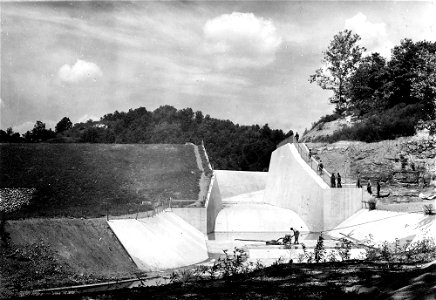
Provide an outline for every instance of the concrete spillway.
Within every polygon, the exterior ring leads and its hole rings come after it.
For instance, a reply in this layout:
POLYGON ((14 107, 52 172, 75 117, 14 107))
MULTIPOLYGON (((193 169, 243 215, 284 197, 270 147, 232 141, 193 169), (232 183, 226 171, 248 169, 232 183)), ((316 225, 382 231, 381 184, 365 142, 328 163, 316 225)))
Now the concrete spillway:
POLYGON ((304 222, 296 213, 291 210, 277 207, 267 204, 224 204, 223 208, 218 215, 216 219, 215 232, 289 232, 290 227, 297 228, 302 231, 307 231, 308 229, 304 222))
POLYGON ((216 217, 215 226, 215 236, 221 236, 216 233, 247 232, 289 232, 289 228, 293 227, 297 228, 301 231, 307 231, 308 229, 304 221, 292 210, 271 205, 265 202, 265 190, 268 173, 262 172, 239 172, 218 170, 216 173, 222 197, 222 208, 216 217))
POLYGON ((176 268, 193 264, 206 260, 208 256, 205 238, 202 233, 176 215, 170 212, 164 212, 154 217, 135 220, 131 219, 111 220, 107 222, 128 253, 140 270, 149 271, 176 268))

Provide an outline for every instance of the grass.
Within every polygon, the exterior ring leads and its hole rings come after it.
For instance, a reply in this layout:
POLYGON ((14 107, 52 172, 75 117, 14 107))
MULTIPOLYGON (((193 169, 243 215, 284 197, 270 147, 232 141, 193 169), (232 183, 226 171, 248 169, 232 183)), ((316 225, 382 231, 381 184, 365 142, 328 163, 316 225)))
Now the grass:
POLYGON ((199 191, 199 183, 201 172, 198 168, 192 145, 151 145, 137 144, 133 145, 101 144, 0 144, 0 188, 36 188, 36 192, 29 205, 8 217, 13 218, 42 217, 102 217, 108 212, 113 215, 117 215, 149 210, 158 203, 170 199, 190 199, 197 200, 199 191))

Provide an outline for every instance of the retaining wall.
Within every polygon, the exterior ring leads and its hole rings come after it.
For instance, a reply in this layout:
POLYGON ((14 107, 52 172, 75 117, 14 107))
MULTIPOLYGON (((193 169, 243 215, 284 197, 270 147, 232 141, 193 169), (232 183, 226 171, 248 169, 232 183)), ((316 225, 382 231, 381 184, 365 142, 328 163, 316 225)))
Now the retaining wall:
POLYGON ((215 221, 217 216, 219 212, 222 208, 222 198, 221 194, 220 189, 215 173, 211 179, 211 185, 209 191, 207 195, 205 206, 206 206, 207 218, 207 233, 214 232, 215 228, 215 221))
POLYGON ((215 170, 214 173, 218 180, 221 192, 222 198, 226 198, 257 191, 264 190, 265 188, 268 175, 268 172, 261 172, 239 171, 219 170, 215 170))
POLYGON ((183 207, 181 208, 172 208, 171 211, 185 221, 198 230, 204 234, 208 233, 207 232, 207 220, 208 216, 207 215, 206 208, 202 207, 183 207))
POLYGON ((311 231, 320 231, 331 228, 338 224, 350 216, 362 207, 362 190, 355 188, 331 189, 305 161, 301 157, 294 145, 289 143, 280 147, 273 152, 271 158, 268 177, 265 192, 265 202, 276 206, 290 209, 296 212, 304 221, 311 231))
POLYGON ((213 232, 215 228, 215 223, 216 217, 222 208, 222 200, 220 190, 217 179, 214 174, 211 179, 208 192, 206 198, 205 207, 194 207, 172 208, 171 210, 178 216, 191 225, 204 234, 207 234, 213 232))

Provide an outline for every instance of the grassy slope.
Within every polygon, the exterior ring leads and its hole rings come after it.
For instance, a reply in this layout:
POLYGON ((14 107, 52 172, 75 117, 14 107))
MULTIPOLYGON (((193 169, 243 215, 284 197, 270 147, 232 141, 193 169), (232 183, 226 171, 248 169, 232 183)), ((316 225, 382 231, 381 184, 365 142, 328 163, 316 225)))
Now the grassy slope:
MULTIPOLYGON (((106 204, 111 215, 136 212, 139 203, 146 200, 151 204, 173 197, 175 199, 198 199, 200 172, 198 168, 192 145, 156 145, 70 144, 0 144, 0 164, 2 171, 0 175, 0 187, 35 187, 38 192, 29 206, 17 213, 12 217, 51 217, 55 216, 90 217, 99 217, 106 213, 106 204)), ((141 205, 140 210, 149 210, 152 205, 141 205)))
MULTIPOLYGON (((104 218, 94 219, 31 219, 11 221, 7 222, 6 229, 10 236, 8 247, 0 249, 0 267, 3 271, 1 276, 3 289, 19 288, 20 290, 57 285, 68 285, 91 281, 128 277, 133 277, 138 270, 132 261, 108 226, 104 218)), ((0 294, 5 291, 0 288, 0 294)))

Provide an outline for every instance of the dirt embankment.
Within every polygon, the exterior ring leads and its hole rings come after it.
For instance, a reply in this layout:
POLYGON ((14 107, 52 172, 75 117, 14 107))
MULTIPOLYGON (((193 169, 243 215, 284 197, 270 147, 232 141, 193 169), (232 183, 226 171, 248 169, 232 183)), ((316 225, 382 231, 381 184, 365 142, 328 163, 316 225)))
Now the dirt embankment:
POLYGON ((367 180, 371 180, 374 192, 376 182, 380 180, 382 187, 382 192, 391 192, 390 202, 402 202, 419 201, 418 193, 433 193, 434 187, 430 184, 435 181, 436 171, 436 137, 419 135, 412 137, 406 137, 374 143, 343 141, 331 144, 323 143, 307 143, 308 147, 312 149, 314 155, 322 160, 326 169, 331 172, 340 173, 344 183, 356 184, 359 174, 362 180, 362 184, 366 184, 367 180))
POLYGON ((315 125, 312 129, 305 133, 301 140, 303 142, 312 142, 317 140, 321 138, 325 138, 332 135, 336 131, 341 129, 347 126, 353 125, 353 120, 349 117, 343 118, 328 122, 322 122, 315 125))
POLYGON ((107 212, 112 215, 120 215, 150 210, 156 205, 169 199, 188 199, 194 201, 198 199, 200 178, 203 173, 198 167, 195 154, 191 145, 95 144, 0 144, 0 188, 31 188, 37 190, 30 204, 8 217, 10 218, 53 217, 83 217, 94 218, 104 216, 107 212))
POLYGON ((9 221, 6 225, 6 231, 9 235, 8 246, 0 247, 0 267, 2 271, 0 275, 0 295, 5 295, 18 291, 40 288, 52 287, 58 285, 68 285, 105 280, 134 277, 138 270, 109 227, 104 218, 97 219, 32 219, 9 221))

